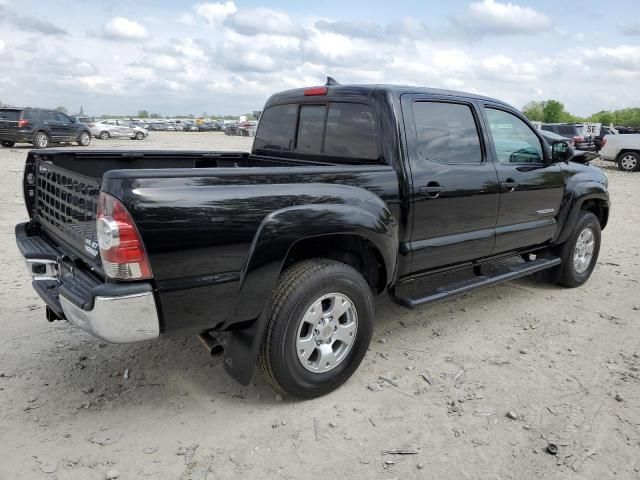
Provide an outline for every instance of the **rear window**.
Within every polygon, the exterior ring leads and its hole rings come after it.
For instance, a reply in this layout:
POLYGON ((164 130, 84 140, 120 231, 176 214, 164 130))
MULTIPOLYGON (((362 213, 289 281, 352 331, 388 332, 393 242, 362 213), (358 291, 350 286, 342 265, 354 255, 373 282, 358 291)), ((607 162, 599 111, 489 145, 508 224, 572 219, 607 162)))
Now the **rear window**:
POLYGON ((366 160, 375 160, 379 158, 376 119, 371 107, 365 104, 333 102, 328 105, 281 105, 270 107, 262 114, 253 148, 286 151, 294 150, 302 153, 306 153, 366 160))
POLYGON ((318 153, 322 152, 322 143, 327 106, 321 106, 309 105, 300 107, 300 114, 298 132, 296 144, 296 149, 306 151, 318 153))
POLYGON ((259 149, 265 149, 285 151, 291 150, 295 133, 298 110, 298 105, 279 105, 268 108, 264 113, 261 118, 254 142, 254 148, 259 149))
POLYGON ((20 111, 18 110, 8 110, 0 109, 0 120, 15 121, 19 120, 20 115, 20 111))
POLYGON ((567 136, 572 136, 576 135, 577 131, 576 133, 577 128, 574 126, 565 125, 561 125, 556 128, 558 128, 558 132, 560 135, 567 136))
POLYGON ((332 103, 329 108, 324 145, 324 154, 332 156, 343 156, 371 160, 378 159, 378 146, 374 115, 369 105, 350 103, 332 103))

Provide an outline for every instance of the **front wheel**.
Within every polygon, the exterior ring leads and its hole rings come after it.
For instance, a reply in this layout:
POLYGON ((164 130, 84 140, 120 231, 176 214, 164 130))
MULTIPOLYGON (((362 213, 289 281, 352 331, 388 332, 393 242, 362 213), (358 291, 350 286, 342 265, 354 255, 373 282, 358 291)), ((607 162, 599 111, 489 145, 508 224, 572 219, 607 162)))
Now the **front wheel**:
POLYGON ((368 348, 373 331, 374 305, 371 289, 359 272, 347 265, 329 259, 311 259, 294 264, 282 274, 271 298, 271 313, 258 359, 258 363, 265 377, 277 390, 298 398, 313 398, 330 392, 346 382, 359 366, 368 348))
POLYGON ((2 140, 0 143, 3 146, 1 147, 9 148, 13 147, 15 144, 15 142, 14 141, 6 140, 2 140))
POLYGON ((618 159, 618 166, 620 170, 629 172, 634 171, 640 169, 640 154, 633 152, 625 152, 620 155, 618 159))
POLYGON ((593 213, 586 211, 580 211, 576 224, 569 238, 562 246, 560 250, 560 257, 562 261, 557 279, 559 284, 568 287, 576 287, 581 285, 587 281, 591 275, 596 264, 599 253, 601 240, 601 227, 598 219, 593 213))

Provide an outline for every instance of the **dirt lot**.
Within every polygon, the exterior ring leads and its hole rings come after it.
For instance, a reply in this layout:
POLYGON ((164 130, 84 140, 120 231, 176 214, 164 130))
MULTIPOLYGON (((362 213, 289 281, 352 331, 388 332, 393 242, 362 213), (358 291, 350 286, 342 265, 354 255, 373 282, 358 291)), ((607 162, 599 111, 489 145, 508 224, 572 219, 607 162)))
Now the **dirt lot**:
MULTIPOLYGON (((435 306, 409 311, 383 301, 378 304, 376 329, 369 353, 353 378, 336 392, 314 401, 297 402, 277 397, 257 373, 250 387, 241 387, 225 375, 218 358, 210 359, 195 338, 163 339, 151 343, 122 346, 104 344, 63 322, 48 324, 14 242, 13 226, 26 218, 21 191, 22 165, 27 152, 26 147, 0 150, 0 254, 4 264, 0 284, 0 441, 0 479, 100 479, 104 478, 141 479, 309 478, 316 475, 332 478, 401 479, 522 479, 551 478, 569 479, 640 478, 640 195, 640 173, 626 175, 607 164, 613 207, 610 223, 604 234, 600 260, 591 280, 581 288, 568 290, 526 279, 435 306), (546 452, 548 441, 558 445, 557 457, 546 452), (406 449, 415 454, 397 455, 384 450, 406 449)), ((154 133, 147 141, 94 141, 91 148, 249 149, 251 140, 216 133, 154 133)))

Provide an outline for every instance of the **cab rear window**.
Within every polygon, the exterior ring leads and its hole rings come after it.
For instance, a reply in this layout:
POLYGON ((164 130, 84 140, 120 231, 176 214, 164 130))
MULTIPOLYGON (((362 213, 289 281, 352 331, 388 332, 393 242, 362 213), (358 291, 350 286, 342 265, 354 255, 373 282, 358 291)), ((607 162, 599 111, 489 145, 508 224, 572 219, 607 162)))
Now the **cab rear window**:
POLYGON ((294 104, 273 106, 266 109, 260 120, 254 145, 254 149, 287 151, 335 157, 344 157, 362 160, 378 160, 379 154, 376 118, 371 107, 365 104, 342 102, 332 102, 321 105, 294 104))

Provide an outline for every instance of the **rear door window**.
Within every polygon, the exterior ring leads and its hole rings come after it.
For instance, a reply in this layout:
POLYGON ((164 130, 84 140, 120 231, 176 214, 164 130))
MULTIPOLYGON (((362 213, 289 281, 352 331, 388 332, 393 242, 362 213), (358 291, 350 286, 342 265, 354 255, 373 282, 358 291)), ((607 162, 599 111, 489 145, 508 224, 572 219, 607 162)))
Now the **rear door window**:
POLYGON ((324 146, 324 154, 331 156, 342 156, 370 160, 375 160, 379 158, 377 133, 375 117, 370 106, 364 104, 335 102, 330 104, 328 113, 324 146))
POLYGON ((422 101, 414 103, 413 108, 418 140, 418 149, 422 157, 429 160, 447 163, 461 163, 480 164, 483 159, 481 145, 477 128, 473 113, 469 105, 452 103, 422 101))
POLYGON ((295 134, 298 111, 298 104, 290 104, 288 105, 278 105, 267 108, 261 117, 254 141, 254 149, 260 149, 286 151, 291 151, 295 134))

